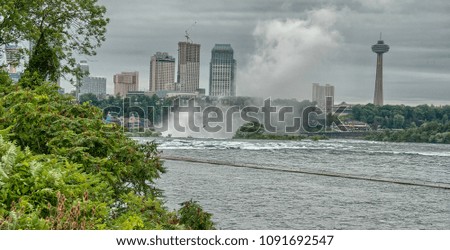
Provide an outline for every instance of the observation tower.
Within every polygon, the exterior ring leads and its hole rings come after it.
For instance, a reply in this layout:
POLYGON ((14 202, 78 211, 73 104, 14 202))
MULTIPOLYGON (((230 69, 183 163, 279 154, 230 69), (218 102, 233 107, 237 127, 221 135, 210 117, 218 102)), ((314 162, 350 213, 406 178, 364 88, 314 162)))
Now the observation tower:
POLYGON ((385 44, 381 37, 381 33, 380 35, 380 40, 378 40, 377 44, 376 44, 372 46, 372 51, 377 54, 376 78, 375 83, 374 101, 374 105, 381 106, 383 105, 383 54, 389 51, 389 45, 385 44))

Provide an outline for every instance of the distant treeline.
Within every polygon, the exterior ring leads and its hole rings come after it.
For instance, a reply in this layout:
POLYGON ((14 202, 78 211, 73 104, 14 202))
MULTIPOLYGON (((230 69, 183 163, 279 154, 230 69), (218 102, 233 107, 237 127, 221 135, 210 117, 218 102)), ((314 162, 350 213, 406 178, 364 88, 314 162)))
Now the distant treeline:
POLYGON ((437 106, 421 105, 414 107, 402 105, 392 105, 376 106, 372 104, 365 105, 356 105, 352 107, 352 115, 355 120, 366 122, 374 129, 378 128, 385 129, 403 129, 419 127, 425 123, 433 121, 444 125, 449 122, 450 111, 450 107, 449 105, 438 107, 437 106))
POLYGON ((449 120, 450 112, 450 106, 441 106, 441 107, 425 105, 420 105, 415 107, 400 105, 394 105, 376 106, 371 103, 366 105, 357 105, 353 106, 353 119, 368 123, 374 129, 382 129, 382 131, 371 133, 366 139, 382 141, 409 142, 450 143, 450 124, 449 120))
POLYGON ((385 130, 381 132, 376 132, 371 134, 366 137, 366 139, 373 140, 382 141, 405 142, 418 142, 439 143, 443 143, 450 144, 450 122, 444 125, 435 121, 431 122, 427 122, 423 124, 419 127, 410 128, 402 130, 385 130))

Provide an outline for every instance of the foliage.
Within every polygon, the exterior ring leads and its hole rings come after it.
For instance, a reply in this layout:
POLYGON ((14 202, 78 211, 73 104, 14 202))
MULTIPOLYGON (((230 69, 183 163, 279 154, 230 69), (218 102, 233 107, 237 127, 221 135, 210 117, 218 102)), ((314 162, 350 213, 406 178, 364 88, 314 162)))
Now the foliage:
POLYGON ((353 119, 368 123, 372 128, 395 129, 409 128, 416 126, 420 126, 425 123, 435 121, 444 124, 448 123, 448 118, 450 115, 450 106, 443 106, 439 107, 426 105, 420 105, 415 107, 400 105, 390 105, 378 106, 371 104, 365 105, 356 105, 352 107, 352 113, 353 119))
POLYGON ((167 212, 160 201, 143 196, 138 196, 131 192, 127 194, 122 194, 120 198, 127 207, 118 207, 113 212, 113 216, 117 218, 114 221, 113 227, 129 230, 146 229, 183 229, 184 227, 179 224, 179 221, 174 212, 167 212))
POLYGON ((371 103, 366 105, 355 105, 352 109, 354 119, 366 122, 374 129, 381 128, 383 131, 373 133, 365 137, 368 139, 382 141, 409 142, 449 143, 450 143, 450 125, 448 118, 450 115, 450 106, 443 106, 439 107, 426 105, 421 105, 414 107, 399 105, 394 105, 376 106, 371 103))
POLYGON ((108 213, 107 204, 111 198, 112 190, 107 184, 95 175, 83 172, 80 165, 69 163, 66 159, 51 155, 35 155, 29 150, 22 151, 16 146, 0 137, 0 229, 73 229, 77 228, 84 229, 94 229, 104 227, 104 223, 108 213), (65 207, 70 207, 69 211, 65 207))
POLYGON ((161 99, 156 95, 150 96, 142 95, 138 95, 125 98, 118 96, 110 96, 106 99, 100 100, 97 103, 93 102, 91 103, 94 105, 105 110, 109 108, 116 107, 120 109, 119 116, 123 116, 125 110, 125 115, 126 117, 130 115, 127 111, 132 108, 137 107, 144 111, 144 116, 148 118, 151 124, 157 124, 162 121, 163 113, 163 107, 168 107, 173 106, 173 99, 169 98, 161 99))
POLYGON ((184 225, 189 229, 198 230, 208 230, 215 229, 212 221, 211 220, 211 214, 204 212, 201 206, 196 202, 191 200, 181 204, 182 208, 179 211, 180 218, 180 222, 184 225))
POLYGON ((255 122, 250 122, 243 125, 238 129, 232 139, 249 139, 272 140, 298 140, 309 139, 315 141, 328 139, 328 137, 324 135, 316 135, 308 136, 297 134, 299 135, 292 135, 286 134, 282 135, 278 134, 265 133, 264 126, 258 122, 254 121, 255 122))
POLYGON ((265 130, 263 125, 258 122, 254 121, 255 122, 250 122, 243 125, 238 129, 233 137, 233 139, 250 139, 273 140, 301 140, 307 138, 307 137, 299 135, 285 135, 273 134, 265 133, 265 130))
MULTIPOLYGON (((0 227, 8 229, 180 229, 188 227, 182 224, 176 213, 167 211, 160 199, 160 191, 153 186, 154 181, 164 170, 156 145, 152 143, 141 145, 125 136, 119 127, 114 124, 105 124, 102 120, 102 111, 88 103, 78 105, 70 96, 60 95, 57 91, 57 86, 42 82, 32 89, 21 87, 27 84, 13 85, 3 79, 0 83, 0 154, 1 183, 0 192, 0 227), (2 136, 7 136, 7 142, 2 136)), ((28 81, 39 81, 39 79, 26 76, 21 79, 22 84, 28 81)))
POLYGON ((37 0, 33 1, 25 0, 0 0, 0 45, 9 44, 15 44, 21 41, 30 41, 32 45, 32 50, 28 51, 29 61, 26 71, 32 76, 36 71, 41 79, 55 81, 63 74, 71 73, 81 77, 81 71, 77 69, 74 53, 90 56, 96 54, 95 49, 101 46, 101 42, 105 41, 106 27, 109 21, 105 16, 106 12, 105 7, 98 5, 96 0, 37 0))
POLYGON ((245 124, 240 127, 238 131, 244 133, 253 133, 260 134, 264 133, 264 126, 258 122, 254 121, 255 122, 250 122, 245 124))
POLYGON ((439 143, 443 143, 450 144, 450 124, 448 123, 444 125, 435 121, 432 122, 428 122, 423 124, 419 127, 412 127, 408 129, 400 130, 387 130, 380 132, 373 133, 367 136, 366 139, 381 141, 407 142, 418 142, 439 143))
POLYGON ((93 105, 94 106, 98 106, 99 104, 99 100, 96 95, 91 93, 86 93, 88 94, 83 94, 79 96, 79 102, 82 104, 86 102, 87 102, 93 105))
POLYGON ((10 93, 3 98, 2 103, 4 110, 3 121, 0 127, 13 126, 11 139, 16 141, 20 147, 28 147, 34 152, 42 154, 52 154, 64 156, 73 162, 82 164, 88 173, 99 173, 105 176, 114 186, 117 193, 124 191, 129 192, 131 184, 137 192, 150 193, 152 189, 146 182, 159 177, 159 173, 164 171, 157 155, 158 153, 154 144, 148 145, 137 145, 133 140, 128 140, 118 127, 113 124, 103 124, 102 119, 102 111, 88 104, 76 105, 70 97, 60 95, 56 91, 56 87, 44 84, 32 91, 27 89, 18 89, 10 93), (151 168, 147 166, 153 164, 151 168))
MULTIPOLYGON (((154 187, 154 181, 164 170, 156 144, 140 145, 126 136, 116 124, 105 124, 102 120, 103 112, 87 102, 80 105, 70 96, 57 94, 58 87, 46 81, 55 82, 67 73, 72 74, 78 79, 83 75, 80 68, 76 66, 75 53, 92 56, 105 39, 106 26, 109 21, 104 7, 97 4, 97 0, 0 0, 0 45, 14 44, 30 40, 31 50, 25 49, 29 57, 24 74, 17 85, 13 85, 7 74, 0 69, 0 229, 176 229, 193 228, 191 224, 183 225, 177 212, 168 212, 160 199, 160 191, 154 187)), ((212 225, 209 217, 205 218, 203 212, 191 218, 212 225)))

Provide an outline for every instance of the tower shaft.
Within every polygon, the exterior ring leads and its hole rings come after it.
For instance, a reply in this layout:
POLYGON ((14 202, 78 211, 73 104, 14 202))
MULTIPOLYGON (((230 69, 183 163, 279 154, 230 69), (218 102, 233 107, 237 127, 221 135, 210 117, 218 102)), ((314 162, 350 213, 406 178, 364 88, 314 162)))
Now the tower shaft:
POLYGON ((383 40, 381 40, 381 33, 380 35, 380 39, 376 44, 372 46, 372 51, 377 54, 376 76, 375 83, 374 104, 374 105, 381 106, 383 105, 383 54, 389 51, 389 45, 385 44, 383 40))
POLYGON ((374 101, 374 105, 381 106, 383 105, 383 54, 381 53, 377 53, 377 60, 376 73, 375 86, 374 101))

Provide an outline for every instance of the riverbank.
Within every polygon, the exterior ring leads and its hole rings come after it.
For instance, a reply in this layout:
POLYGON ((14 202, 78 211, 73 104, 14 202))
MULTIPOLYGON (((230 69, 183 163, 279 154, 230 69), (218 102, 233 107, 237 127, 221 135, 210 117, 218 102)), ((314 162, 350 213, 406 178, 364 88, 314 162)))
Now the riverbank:
POLYGON ((325 135, 318 134, 300 135, 286 135, 270 134, 248 133, 236 133, 236 135, 232 137, 234 138, 232 139, 245 139, 266 140, 287 140, 300 141, 305 139, 314 140, 312 141, 325 140, 329 138, 325 135))

